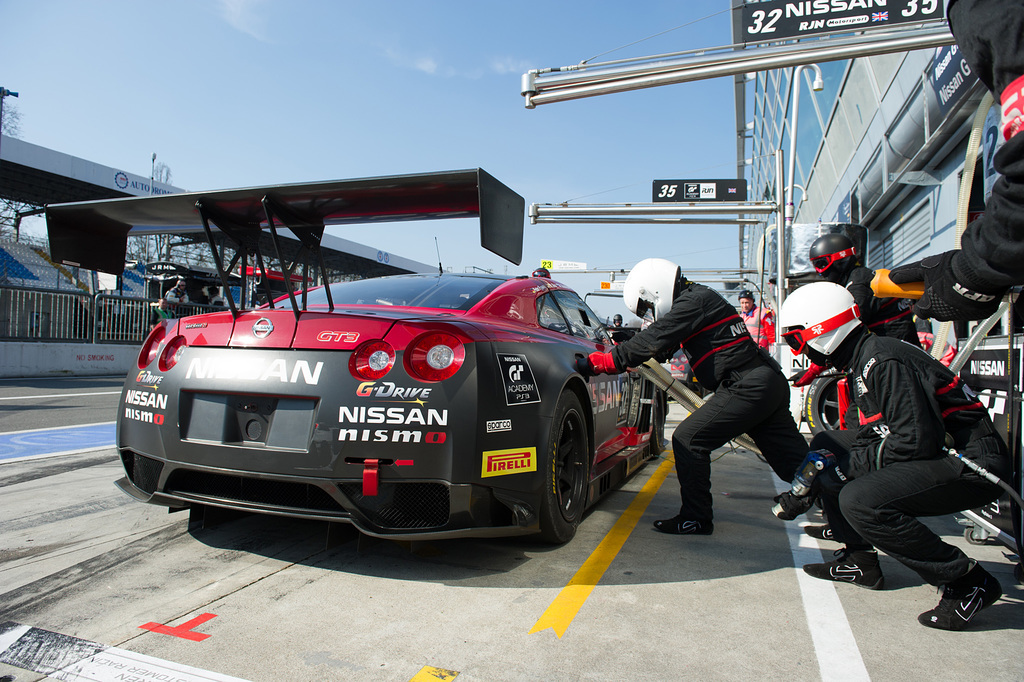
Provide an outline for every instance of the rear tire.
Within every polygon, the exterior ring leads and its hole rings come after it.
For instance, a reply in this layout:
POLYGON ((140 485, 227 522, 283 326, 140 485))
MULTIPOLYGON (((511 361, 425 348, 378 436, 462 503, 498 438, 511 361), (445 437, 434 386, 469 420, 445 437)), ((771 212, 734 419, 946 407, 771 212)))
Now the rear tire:
POLYGON ((543 487, 540 518, 541 537, 547 542, 562 544, 572 539, 585 510, 589 486, 589 464, 591 457, 585 417, 579 398, 568 390, 559 397, 551 423, 551 429, 545 441, 543 454, 540 460, 543 479, 543 487))
POLYGON ((664 433, 665 429, 667 408, 665 395, 658 389, 653 390, 654 396, 652 400, 652 428, 650 440, 650 454, 653 456, 659 456, 665 449, 664 433))

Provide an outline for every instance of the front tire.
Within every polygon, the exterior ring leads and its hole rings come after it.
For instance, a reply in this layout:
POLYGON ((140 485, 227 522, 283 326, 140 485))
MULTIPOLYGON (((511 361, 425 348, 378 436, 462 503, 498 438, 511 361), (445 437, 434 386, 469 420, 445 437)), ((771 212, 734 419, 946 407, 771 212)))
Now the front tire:
POLYGON ((544 478, 540 520, 541 536, 546 542, 562 544, 572 539, 585 510, 588 491, 590 452, 585 416, 579 399, 574 393, 567 391, 559 397, 551 423, 551 429, 546 439, 541 464, 544 478))

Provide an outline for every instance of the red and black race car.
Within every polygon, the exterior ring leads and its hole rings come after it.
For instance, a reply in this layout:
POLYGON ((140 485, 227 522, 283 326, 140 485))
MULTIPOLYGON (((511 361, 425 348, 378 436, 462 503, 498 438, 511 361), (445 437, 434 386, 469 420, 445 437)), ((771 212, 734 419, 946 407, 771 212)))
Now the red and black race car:
MULTIPOLYGON (((150 333, 124 386, 117 424, 117 445, 126 473, 116 484, 135 499, 172 508, 216 507, 351 523, 367 535, 413 538, 539 534, 550 542, 570 540, 587 507, 661 449, 665 413, 662 395, 636 374, 582 378, 575 363, 595 350, 609 351, 613 343, 602 323, 574 291, 550 279, 482 275, 414 274, 317 285, 255 308, 229 300, 229 310, 167 321, 150 333)), ((186 224, 198 217, 213 244, 212 222, 235 237, 238 256, 220 270, 232 272, 240 259, 252 256, 264 267, 254 233, 286 224, 300 239, 318 231, 307 226, 380 218, 393 207, 403 216, 429 217, 436 207, 479 213, 484 232, 510 222, 521 244, 522 212, 507 209, 517 195, 480 170, 296 186, 73 204, 47 208, 51 232, 62 232, 64 249, 72 244, 66 228, 99 224, 122 231, 186 224), (496 202, 507 217, 489 222, 487 212, 496 202), (475 200, 451 201, 468 184, 475 200), (260 220, 252 207, 273 204, 260 220)), ((282 261, 282 270, 290 275, 296 264, 282 261)))

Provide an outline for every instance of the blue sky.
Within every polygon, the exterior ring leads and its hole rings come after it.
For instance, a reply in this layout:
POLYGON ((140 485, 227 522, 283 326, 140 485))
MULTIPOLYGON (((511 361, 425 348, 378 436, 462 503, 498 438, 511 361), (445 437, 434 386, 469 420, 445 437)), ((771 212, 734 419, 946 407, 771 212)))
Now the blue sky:
MULTIPOLYGON (((728 0, 693 0, 666 2, 402 1, 351 2, 319 0, 31 1, 0 0, 0 85, 16 91, 22 140, 148 177, 153 153, 171 169, 174 186, 199 190, 482 167, 531 202, 621 203, 650 201, 652 179, 735 177, 732 79, 718 79, 546 105, 528 111, 519 92, 521 76, 527 69, 570 65, 606 52, 598 61, 730 44, 728 0)), ((332 228, 331 233, 423 262, 436 263, 435 236, 444 265, 458 272, 474 266, 512 275, 531 271, 543 258, 583 262, 594 268, 626 268, 648 256, 667 257, 687 269, 737 266, 736 226, 678 226, 526 225, 523 265, 514 266, 480 248, 476 222, 469 219, 373 228, 332 228)), ((602 276, 567 275, 560 278, 583 294, 596 288, 602 276)), ((601 315, 624 311, 620 300, 588 299, 601 315)))

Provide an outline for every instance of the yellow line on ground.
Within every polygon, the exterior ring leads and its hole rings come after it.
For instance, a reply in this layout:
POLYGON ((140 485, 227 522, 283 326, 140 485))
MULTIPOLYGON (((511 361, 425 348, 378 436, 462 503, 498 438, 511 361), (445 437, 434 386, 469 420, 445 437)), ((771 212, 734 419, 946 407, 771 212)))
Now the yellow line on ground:
POLYGON ((622 515, 566 586, 562 590, 529 632, 531 634, 550 628, 554 630, 557 637, 561 637, 622 547, 672 468, 674 460, 668 456, 657 469, 622 515))
POLYGON ((410 679, 410 682, 436 682, 439 680, 453 680, 460 672, 428 666, 426 666, 410 679))

